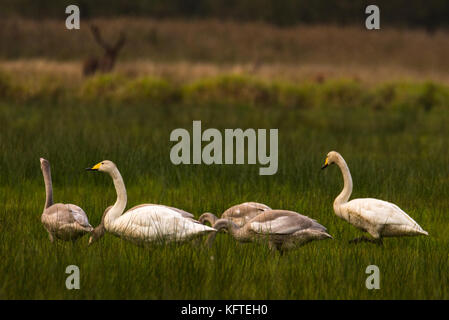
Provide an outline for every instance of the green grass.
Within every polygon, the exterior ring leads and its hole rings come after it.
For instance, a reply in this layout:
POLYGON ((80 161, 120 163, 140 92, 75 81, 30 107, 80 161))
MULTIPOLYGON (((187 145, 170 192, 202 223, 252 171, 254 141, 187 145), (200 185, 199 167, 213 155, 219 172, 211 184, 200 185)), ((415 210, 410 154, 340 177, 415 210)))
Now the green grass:
MULTIPOLYGON (((317 98, 325 102, 302 108, 285 108, 276 104, 261 106, 255 101, 240 103, 215 103, 214 99, 196 100, 188 104, 176 99, 170 104, 136 100, 129 104, 122 101, 114 103, 66 99, 46 101, 31 99, 22 102, 6 97, 0 104, 0 298, 5 299, 267 299, 449 299, 448 279, 449 169, 449 111, 433 88, 419 85, 414 90, 398 91, 387 87, 353 105, 351 101, 360 97, 360 90, 352 86, 324 84, 317 98), (314 218, 327 227, 336 240, 318 241, 282 255, 271 253, 266 246, 258 244, 239 244, 225 234, 220 234, 212 249, 208 250, 192 243, 141 248, 108 234, 99 243, 87 248, 87 236, 74 243, 51 243, 40 221, 45 195, 38 157, 45 157, 51 161, 55 201, 77 204, 85 210, 92 224, 97 225, 105 208, 116 200, 111 178, 103 174, 85 172, 84 168, 106 159, 113 160, 118 166, 124 178, 128 193, 128 207, 147 202, 171 205, 199 215, 206 211, 220 213, 232 205, 246 201, 259 201, 272 207, 293 210, 314 218), (169 134, 175 127, 191 130, 192 120, 202 120, 202 128, 279 128, 279 170, 275 176, 258 176, 258 165, 186 165, 176 166, 171 163, 169 134), (337 167, 322 172, 320 168, 329 150, 340 151, 347 161, 354 179, 354 197, 375 197, 396 203, 413 217, 431 236, 425 237, 386 239, 383 247, 367 244, 351 245, 347 242, 361 233, 334 215, 331 203, 342 187, 342 177, 337 167), (72 264, 80 266, 81 290, 65 289, 65 267, 72 264), (367 290, 365 268, 371 264, 379 266, 381 274, 381 290, 367 290), (425 108, 429 102, 434 108, 425 108)), ((167 87, 165 83, 154 81, 162 91, 167 87)), ((150 85, 144 81, 138 84, 145 90, 150 85)), ((153 97, 158 97, 158 91, 148 90, 153 97)))
POLYGON ((0 100, 21 103, 39 103, 60 104, 75 103, 102 105, 139 105, 144 104, 168 105, 209 106, 213 104, 270 108, 274 107, 287 108, 357 108, 361 106, 373 109, 401 109, 405 111, 420 109, 428 111, 436 107, 446 107, 449 103, 449 86, 431 81, 416 81, 408 80, 394 81, 371 85, 355 79, 338 78, 320 81, 305 81, 299 82, 275 80, 263 80, 249 74, 233 74, 226 73, 197 80, 182 81, 171 79, 171 80, 150 76, 133 76, 120 73, 100 74, 87 78, 70 81, 54 75, 33 74, 26 77, 0 70, 0 100))

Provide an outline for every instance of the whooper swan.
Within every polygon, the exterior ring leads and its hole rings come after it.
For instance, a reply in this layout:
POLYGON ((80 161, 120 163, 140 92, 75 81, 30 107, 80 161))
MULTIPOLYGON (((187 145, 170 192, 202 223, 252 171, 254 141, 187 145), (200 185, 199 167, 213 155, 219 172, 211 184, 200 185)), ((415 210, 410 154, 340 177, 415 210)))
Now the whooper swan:
POLYGON ((334 163, 338 165, 341 170, 344 181, 344 187, 342 191, 336 198, 333 204, 335 214, 361 230, 369 233, 375 240, 364 237, 357 238, 351 241, 356 243, 362 241, 375 242, 382 245, 382 237, 393 237, 423 235, 429 235, 414 220, 396 205, 385 201, 371 198, 356 199, 348 201, 352 192, 353 186, 351 175, 348 167, 342 156, 337 152, 331 150, 328 154, 322 169, 334 163))
POLYGON ((86 213, 79 207, 73 204, 63 204, 61 203, 53 204, 53 195, 51 173, 50 164, 48 160, 40 158, 41 168, 43 175, 45 184, 46 196, 46 200, 43 212, 41 218, 43 224, 49 234, 50 241, 53 242, 55 238, 62 240, 75 240, 85 234, 92 231, 93 229, 88 220, 86 213))
POLYGON ((184 211, 174 208, 162 205, 148 204, 139 205, 123 213, 127 203, 127 195, 125 185, 122 177, 114 162, 105 160, 86 170, 105 172, 109 174, 113 180, 117 195, 117 199, 114 205, 110 209, 105 211, 104 217, 102 219, 105 230, 115 235, 126 239, 136 243, 142 243, 156 241, 175 241, 179 242, 188 240, 210 232, 215 231, 215 229, 204 225, 193 219, 193 215, 184 211))
MULTIPOLYGON (((113 206, 108 206, 105 210, 102 216, 100 224, 98 226, 94 228, 89 239, 89 243, 88 244, 89 246, 103 237, 106 230, 105 229, 104 222, 104 218, 107 213, 113 206)), ((186 218, 191 219, 196 222, 194 218, 193 214, 187 212, 176 208, 170 207, 164 205, 160 205, 171 209, 176 211, 180 213, 186 218)), ((144 205, 139 205, 132 208, 129 211, 145 206, 153 206, 156 204, 142 204, 144 205)))
POLYGON ((219 231, 223 229, 227 230, 235 239, 241 242, 247 242, 261 240, 267 240, 271 249, 285 250, 301 246, 311 241, 316 240, 332 239, 331 235, 327 234, 327 229, 315 220, 308 217, 292 211, 282 210, 267 210, 253 218, 241 227, 231 220, 225 219, 219 219, 213 226, 217 231, 209 236, 208 241, 209 246, 211 246, 218 231, 219 231))
MULTIPOLYGON (((264 204, 253 202, 246 202, 241 204, 235 205, 227 209, 221 216, 222 219, 227 219, 232 221, 236 224, 241 227, 247 222, 256 216, 264 212, 272 209, 264 204)), ((209 222, 212 227, 219 218, 212 213, 206 212, 199 217, 199 222, 205 224, 205 222, 209 222)))

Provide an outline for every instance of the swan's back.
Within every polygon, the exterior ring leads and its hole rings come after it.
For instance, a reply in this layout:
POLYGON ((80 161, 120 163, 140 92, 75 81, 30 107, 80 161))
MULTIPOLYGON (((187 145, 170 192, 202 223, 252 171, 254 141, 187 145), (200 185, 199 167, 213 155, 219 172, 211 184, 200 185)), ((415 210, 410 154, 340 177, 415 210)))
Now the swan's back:
POLYGON ((230 219, 238 225, 242 226, 253 218, 266 211, 272 209, 264 204, 253 202, 246 202, 241 204, 235 205, 226 210, 222 215, 221 218, 230 219))
POLYGON ((252 232, 258 233, 281 234, 288 235, 302 230, 313 229, 317 231, 325 232, 328 230, 315 220, 308 217, 292 211, 282 210, 270 210, 262 213, 249 221, 248 226, 252 232))
POLYGON ((147 206, 160 206, 168 208, 173 210, 179 213, 184 217, 187 218, 194 219, 194 215, 190 213, 183 210, 177 208, 164 205, 154 204, 143 204, 130 208, 132 209, 126 210, 128 211, 132 211, 139 208, 147 206))
POLYGON ((44 210, 41 217, 41 220, 45 227, 48 231, 55 234, 59 239, 73 239, 85 233, 93 230, 93 227, 89 223, 86 213, 78 206, 71 204, 66 204, 58 203, 52 205, 44 210))

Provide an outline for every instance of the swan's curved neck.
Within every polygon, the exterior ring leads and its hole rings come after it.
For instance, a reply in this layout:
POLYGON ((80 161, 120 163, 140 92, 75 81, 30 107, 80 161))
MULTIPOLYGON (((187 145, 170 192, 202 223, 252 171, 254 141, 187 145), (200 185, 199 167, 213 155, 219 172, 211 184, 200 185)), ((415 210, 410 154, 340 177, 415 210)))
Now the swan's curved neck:
POLYGON ((101 218, 100 224, 98 225, 96 229, 98 228, 99 229, 104 228, 104 223, 105 217, 108 213, 112 207, 112 206, 107 209, 106 210, 103 214, 101 218))
POLYGON ((220 230, 225 229, 227 229, 230 234, 235 237, 239 236, 238 235, 238 232, 240 229, 236 224, 229 220, 225 219, 219 219, 213 224, 213 228, 217 230, 216 232, 212 232, 207 239, 207 243, 209 247, 211 247, 214 241, 216 236, 220 230))
POLYGON ((90 240, 89 241, 89 245, 96 241, 102 237, 103 237, 106 230, 104 224, 104 220, 106 215, 110 210, 112 207, 113 206, 109 206, 105 211, 102 216, 100 224, 92 231, 90 240))
POLYGON ((213 228, 217 230, 217 232, 221 230, 222 229, 227 229, 230 234, 234 236, 236 236, 238 231, 239 231, 240 227, 236 224, 230 220, 226 219, 219 219, 214 223, 213 228))
POLYGON ((336 162, 335 162, 339 167, 342 173, 344 181, 344 187, 342 191, 336 198, 334 202, 334 206, 337 205, 341 205, 347 202, 349 199, 351 195, 353 188, 353 183, 351 175, 347 164, 343 158, 343 157, 339 156, 336 162))
POLYGON ((46 168, 42 168, 42 171, 44 179, 46 194, 46 199, 44 209, 46 209, 52 205, 53 205, 53 198, 52 183, 50 167, 44 167, 46 168))
POLYGON ((210 225, 212 227, 218 219, 214 214, 210 213, 206 212, 208 213, 203 213, 200 217, 198 221, 203 224, 205 223, 203 222, 208 222, 210 225))
POLYGON ((122 177, 118 169, 114 167, 114 169, 110 174, 113 180, 117 195, 117 199, 115 203, 112 207, 106 214, 104 217, 104 222, 106 226, 111 222, 118 218, 123 212, 126 206, 127 202, 127 195, 125 185, 122 177))

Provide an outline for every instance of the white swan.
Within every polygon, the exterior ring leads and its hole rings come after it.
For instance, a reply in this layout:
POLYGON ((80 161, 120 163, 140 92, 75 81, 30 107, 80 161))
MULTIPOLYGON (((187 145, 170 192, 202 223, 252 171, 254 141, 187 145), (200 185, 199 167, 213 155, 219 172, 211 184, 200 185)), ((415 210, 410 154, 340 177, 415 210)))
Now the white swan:
POLYGON ((348 201, 352 192, 353 186, 351 175, 348 167, 342 156, 337 152, 331 150, 328 154, 322 169, 334 163, 338 165, 341 170, 344 181, 344 187, 342 191, 336 198, 333 205, 334 211, 337 216, 345 220, 359 229, 368 232, 375 240, 370 240, 369 238, 363 237, 352 240, 352 242, 356 242, 365 241, 382 243, 382 237, 392 237, 422 235, 429 235, 414 220, 396 205, 385 201, 370 198, 356 199, 348 201))
POLYGON ((316 240, 332 239, 332 236, 327 233, 327 229, 315 220, 308 217, 292 211, 282 210, 267 210, 251 219, 241 227, 229 219, 218 219, 213 226, 217 231, 209 236, 208 241, 209 246, 211 246, 218 231, 225 229, 237 240, 241 242, 247 242, 261 240, 267 240, 270 248, 280 250, 291 249, 305 244, 311 241, 316 240))
POLYGON ((216 230, 198 222, 193 219, 193 215, 184 211, 174 208, 162 205, 148 204, 139 205, 123 213, 127 203, 127 197, 125 185, 121 175, 115 164, 111 161, 105 160, 86 170, 106 172, 112 177, 117 194, 117 201, 110 209, 105 211, 102 221, 105 230, 117 236, 122 237, 133 242, 138 243, 157 241, 184 241, 216 230))
MULTIPOLYGON (((264 212, 264 211, 271 210, 271 208, 262 203, 252 202, 245 202, 231 207, 222 213, 221 219, 225 219, 232 220, 236 224, 241 227, 247 222, 256 216, 264 212)), ((212 227, 218 219, 218 217, 211 213, 207 212, 201 215, 198 220, 201 223, 209 222, 212 227)))
MULTIPOLYGON (((94 229, 91 233, 88 244, 89 246, 103 237, 106 230, 105 231, 104 220, 105 216, 107 213, 113 206, 108 206, 105 210, 102 216, 100 224, 96 227, 94 229)), ((193 214, 187 212, 176 208, 163 205, 162 206, 172 209, 180 213, 186 218, 193 220, 195 222, 197 222, 194 218, 193 214)), ((155 204, 143 204, 134 207, 127 211, 131 211, 138 208, 145 206, 155 206, 155 204)))
POLYGON ((86 213, 78 206, 71 204, 63 204, 61 203, 53 204, 53 195, 51 173, 50 164, 48 160, 40 158, 41 168, 44 178, 46 193, 46 200, 43 212, 41 218, 43 224, 49 234, 50 241, 53 242, 55 238, 62 240, 74 240, 93 230, 92 226, 89 223, 86 213))

